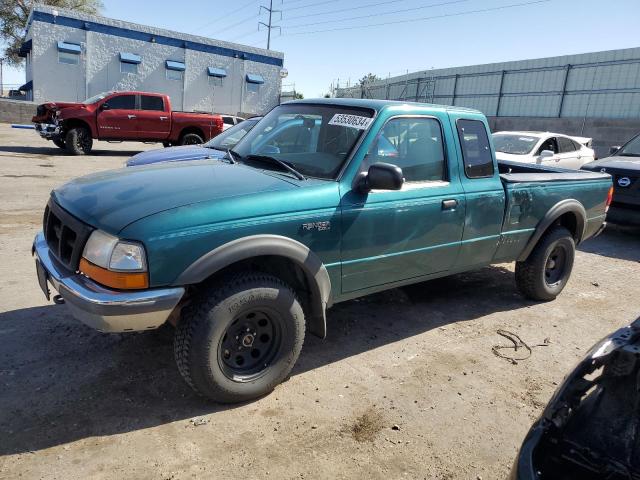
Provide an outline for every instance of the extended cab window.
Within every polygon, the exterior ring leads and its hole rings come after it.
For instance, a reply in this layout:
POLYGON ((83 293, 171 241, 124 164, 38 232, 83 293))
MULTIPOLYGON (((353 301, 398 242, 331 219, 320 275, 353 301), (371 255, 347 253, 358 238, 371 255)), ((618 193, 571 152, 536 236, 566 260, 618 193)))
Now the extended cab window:
POLYGON ((377 162, 391 163, 401 168, 406 182, 440 181, 445 179, 445 160, 442 135, 439 122, 433 118, 396 118, 387 122, 370 148, 366 162, 368 166, 377 162))
POLYGON ((141 110, 164 111, 164 103, 162 97, 154 96, 143 95, 141 98, 141 110))
POLYGON ((461 119, 457 121, 457 128, 461 146, 466 174, 468 178, 480 178, 492 176, 494 172, 493 162, 493 158, 486 129, 483 122, 474 120, 461 119))
POLYGON ((121 109, 131 110, 135 109, 135 95, 121 95, 108 99, 106 102, 110 110, 121 109))

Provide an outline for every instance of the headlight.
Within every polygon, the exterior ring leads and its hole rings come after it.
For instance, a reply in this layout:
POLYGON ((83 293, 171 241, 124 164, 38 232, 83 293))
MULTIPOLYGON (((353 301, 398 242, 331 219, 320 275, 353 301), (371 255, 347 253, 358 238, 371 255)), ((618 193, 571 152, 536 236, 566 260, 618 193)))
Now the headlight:
POLYGON ((148 287, 148 277, 145 251, 143 245, 135 242, 121 240, 100 230, 95 230, 90 236, 85 246, 80 264, 79 270, 88 277, 106 286, 121 289, 139 289, 148 287))

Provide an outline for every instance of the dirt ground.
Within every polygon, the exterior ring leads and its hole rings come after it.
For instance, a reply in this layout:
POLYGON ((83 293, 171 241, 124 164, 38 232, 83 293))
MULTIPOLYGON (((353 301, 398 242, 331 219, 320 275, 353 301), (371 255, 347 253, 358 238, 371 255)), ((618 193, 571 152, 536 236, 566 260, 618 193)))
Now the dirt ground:
POLYGON ((524 435, 564 376, 599 338, 640 316, 640 231, 613 229, 579 247, 572 280, 556 302, 536 303, 525 300, 515 289, 511 265, 504 265, 387 292, 336 306, 328 314, 329 336, 324 342, 309 336, 291 378, 264 399, 232 407, 211 404, 195 396, 181 379, 174 364, 171 344, 154 333, 113 335, 98 333, 72 319, 64 306, 47 303, 38 287, 30 251, 50 190, 73 177, 100 170, 119 167, 131 154, 155 145, 98 143, 92 157, 69 157, 31 131, 0 126, 0 478, 88 479, 136 478, 160 480, 198 478, 305 479, 323 478, 418 479, 505 479, 524 435), (495 333, 500 328, 516 333, 530 344, 549 344, 534 349, 531 358, 513 364, 492 354, 492 345, 508 343, 495 333))

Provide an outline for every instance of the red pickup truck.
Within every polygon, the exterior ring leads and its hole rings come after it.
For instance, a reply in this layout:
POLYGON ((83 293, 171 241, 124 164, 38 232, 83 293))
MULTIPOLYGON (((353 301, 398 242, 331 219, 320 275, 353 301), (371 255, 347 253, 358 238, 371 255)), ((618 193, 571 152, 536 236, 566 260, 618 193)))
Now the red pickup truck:
POLYGON ((166 146, 204 143, 223 131, 223 120, 221 116, 194 112, 180 112, 172 111, 169 96, 153 93, 127 91, 101 93, 80 103, 53 102, 39 105, 36 114, 32 119, 39 134, 70 153, 76 155, 89 154, 93 145, 93 140, 157 142, 161 142, 166 146))

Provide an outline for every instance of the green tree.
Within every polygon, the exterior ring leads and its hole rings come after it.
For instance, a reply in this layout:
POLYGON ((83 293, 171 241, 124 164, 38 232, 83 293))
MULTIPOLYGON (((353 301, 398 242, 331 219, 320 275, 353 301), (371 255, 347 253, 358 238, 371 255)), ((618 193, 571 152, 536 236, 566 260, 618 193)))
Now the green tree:
POLYGON ((102 0, 41 0, 37 1, 31 0, 0 0, 0 41, 5 47, 4 56, 7 60, 8 64, 17 66, 21 64, 23 59, 18 56, 26 27, 29 14, 34 3, 42 4, 60 8, 67 8, 79 12, 94 14, 99 12, 103 7, 102 0))
POLYGON ((368 74, 361 78, 359 81, 358 85, 360 86, 364 86, 380 80, 382 79, 375 74, 369 73, 368 74))
POLYGON ((304 99, 304 95, 300 92, 294 92, 294 98, 295 100, 299 100, 304 99))

